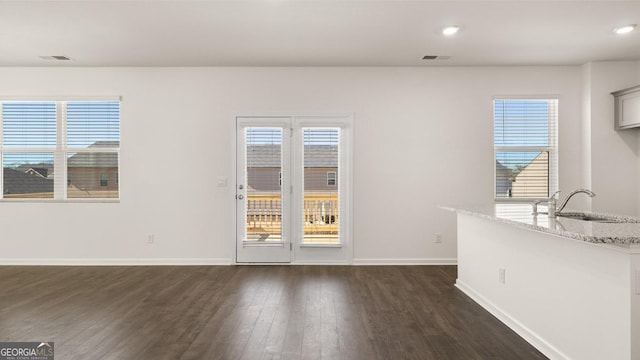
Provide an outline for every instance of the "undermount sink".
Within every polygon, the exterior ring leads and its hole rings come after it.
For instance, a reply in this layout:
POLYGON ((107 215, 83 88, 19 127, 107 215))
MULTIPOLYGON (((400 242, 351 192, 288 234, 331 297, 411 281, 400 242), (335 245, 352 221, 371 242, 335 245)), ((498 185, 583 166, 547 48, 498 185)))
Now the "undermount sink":
POLYGON ((561 217, 572 219, 587 221, 593 222, 608 223, 626 223, 633 222, 634 224, 638 220, 613 217, 602 216, 598 215, 591 214, 577 213, 561 213, 556 216, 561 217))

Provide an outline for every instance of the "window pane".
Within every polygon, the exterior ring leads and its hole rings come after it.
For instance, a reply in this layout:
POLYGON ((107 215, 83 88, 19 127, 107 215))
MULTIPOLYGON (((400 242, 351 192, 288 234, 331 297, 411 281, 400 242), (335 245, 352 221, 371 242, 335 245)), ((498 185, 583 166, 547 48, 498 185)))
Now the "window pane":
POLYGON ((282 161, 282 128, 247 128, 245 133, 247 186, 246 191, 246 220, 247 224, 245 241, 257 243, 264 242, 282 242, 282 194, 281 183, 282 161))
POLYGON ((68 179, 67 194, 67 198, 119 198, 118 178, 118 154, 105 152, 77 152, 77 153, 67 153, 67 181, 68 179))
POLYGON ((533 151, 526 152, 496 152, 496 198, 541 198, 549 196, 549 151, 543 151, 539 152, 533 151))
POLYGON ((120 135, 120 102, 67 102, 67 141, 68 147, 75 148, 100 147, 119 147, 120 135))
POLYGON ((53 198, 54 185, 53 182, 53 153, 4 153, 2 158, 3 166, 3 197, 6 199, 19 198, 23 199, 34 198, 53 198))
POLYGON ((2 106, 2 112, 3 148, 43 148, 56 146, 56 102, 4 102, 2 106))
POLYGON ((303 128, 304 162, 304 193, 303 208, 304 230, 303 243, 339 243, 339 180, 338 176, 340 128, 303 128))

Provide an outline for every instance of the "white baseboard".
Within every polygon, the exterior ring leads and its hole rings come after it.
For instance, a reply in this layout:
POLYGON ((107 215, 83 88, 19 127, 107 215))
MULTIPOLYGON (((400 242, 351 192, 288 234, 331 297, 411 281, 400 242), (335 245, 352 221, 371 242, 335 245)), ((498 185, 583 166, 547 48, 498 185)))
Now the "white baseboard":
POLYGON ((543 354, 553 360, 568 360, 571 359, 558 349, 539 336, 538 334, 534 332, 487 299, 458 279, 456 282, 455 286, 499 320, 506 325, 543 354))
POLYGON ((328 265, 326 266, 335 265, 349 265, 351 264, 347 261, 342 260, 330 261, 307 260, 306 260, 297 260, 293 262, 292 261, 291 265, 328 265))
POLYGON ((399 259, 353 259, 352 265, 457 265, 457 258, 401 258, 399 259))
MULTIPOLYGON (((111 258, 99 259, 72 258, 60 259, 24 258, 0 258, 0 266, 113 266, 165 266, 170 265, 174 266, 219 265, 225 266, 232 265, 243 265, 243 263, 236 263, 232 258, 111 258)), ((354 259, 351 265, 456 265, 458 261, 454 258, 439 258, 427 259, 423 258, 409 259, 354 259)), ((345 261, 305 261, 294 261, 290 265, 350 265, 350 263, 345 261)))
POLYGON ((122 258, 100 259, 84 259, 80 258, 62 259, 40 259, 36 258, 28 259, 19 258, 14 259, 8 258, 0 258, 0 265, 37 266, 156 266, 179 265, 185 266, 208 265, 232 265, 233 261, 229 258, 122 258))

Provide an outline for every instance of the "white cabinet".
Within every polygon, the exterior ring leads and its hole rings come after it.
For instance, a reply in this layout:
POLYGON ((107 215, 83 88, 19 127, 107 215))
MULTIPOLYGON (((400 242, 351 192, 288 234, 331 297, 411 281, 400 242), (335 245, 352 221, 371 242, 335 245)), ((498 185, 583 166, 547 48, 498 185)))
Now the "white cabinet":
POLYGON ((640 85, 626 89, 617 91, 612 93, 615 99, 615 124, 616 130, 619 130, 631 128, 640 127, 640 85))

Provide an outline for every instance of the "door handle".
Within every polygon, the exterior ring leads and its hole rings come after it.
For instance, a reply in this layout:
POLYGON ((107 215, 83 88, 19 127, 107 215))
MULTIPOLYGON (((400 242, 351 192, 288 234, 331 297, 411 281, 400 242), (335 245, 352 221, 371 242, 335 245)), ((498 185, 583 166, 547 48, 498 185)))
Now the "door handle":
POLYGON ((244 197, 241 193, 239 196, 238 194, 238 199, 241 200, 245 199, 244 198, 244 197))

